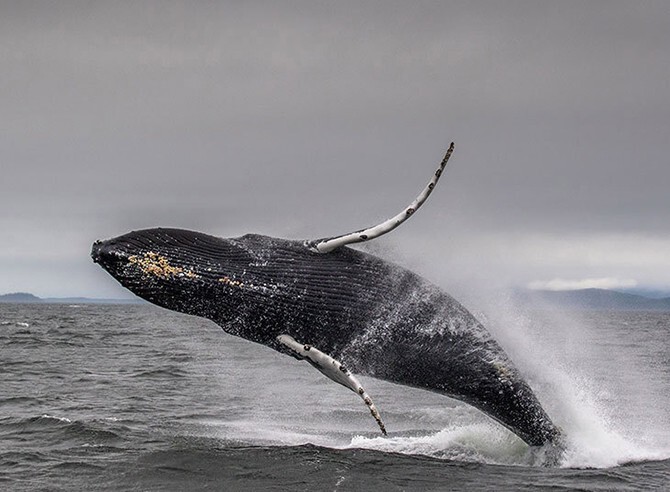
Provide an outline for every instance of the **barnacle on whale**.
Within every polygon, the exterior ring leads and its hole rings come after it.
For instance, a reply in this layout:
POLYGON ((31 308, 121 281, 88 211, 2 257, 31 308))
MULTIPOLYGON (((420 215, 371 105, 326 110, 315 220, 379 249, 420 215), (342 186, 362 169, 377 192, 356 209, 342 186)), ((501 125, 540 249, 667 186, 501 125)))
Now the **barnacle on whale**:
POLYGON ((137 255, 132 255, 128 257, 129 264, 137 264, 144 274, 151 274, 162 278, 166 278, 174 276, 185 276, 191 278, 199 278, 199 275, 195 274, 192 270, 186 270, 181 267, 176 267, 171 265, 166 257, 160 255, 151 251, 149 252, 145 252, 141 258, 137 255))

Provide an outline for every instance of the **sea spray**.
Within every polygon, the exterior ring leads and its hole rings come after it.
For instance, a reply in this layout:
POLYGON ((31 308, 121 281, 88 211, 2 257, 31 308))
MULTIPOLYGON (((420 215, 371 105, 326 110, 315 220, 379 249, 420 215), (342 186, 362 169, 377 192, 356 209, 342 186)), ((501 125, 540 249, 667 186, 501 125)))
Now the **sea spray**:
POLYGON ((488 301, 485 306, 489 328, 528 379, 543 405, 565 433, 566 451, 560 465, 567 467, 610 467, 629 462, 670 458, 668 405, 660 406, 657 401, 664 392, 653 384, 658 365, 650 364, 646 355, 654 342, 653 337, 634 343, 636 326, 632 326, 627 330, 607 331, 602 328, 609 323, 608 316, 619 320, 625 313, 586 312, 578 313, 565 311, 540 305, 520 306, 514 303, 511 295, 502 295, 488 301))

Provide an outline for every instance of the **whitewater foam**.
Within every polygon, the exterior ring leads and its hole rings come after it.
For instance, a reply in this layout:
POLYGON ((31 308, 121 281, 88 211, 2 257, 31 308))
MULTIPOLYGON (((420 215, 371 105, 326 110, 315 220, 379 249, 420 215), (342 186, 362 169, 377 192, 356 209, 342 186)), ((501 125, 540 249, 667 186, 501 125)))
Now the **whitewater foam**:
POLYGON ((412 455, 422 455, 442 459, 459 461, 514 465, 532 465, 535 461, 531 449, 517 437, 499 425, 492 423, 480 423, 462 426, 452 426, 431 434, 420 436, 402 436, 376 437, 355 436, 346 448, 362 448, 388 452, 412 455))

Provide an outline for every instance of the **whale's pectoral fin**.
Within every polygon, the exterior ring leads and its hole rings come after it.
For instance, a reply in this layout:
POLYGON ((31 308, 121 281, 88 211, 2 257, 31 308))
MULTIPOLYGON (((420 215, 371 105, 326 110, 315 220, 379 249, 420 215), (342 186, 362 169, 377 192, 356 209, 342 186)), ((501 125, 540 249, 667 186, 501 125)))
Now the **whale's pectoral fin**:
POLYGON ((329 378, 353 391, 359 395, 368 407, 372 415, 375 419, 382 433, 387 436, 386 430, 380 415, 373 402, 360 383, 346 368, 343 364, 321 351, 309 345, 299 343, 289 335, 281 335, 276 338, 283 346, 289 349, 291 355, 297 358, 306 360, 318 370, 329 378))
POLYGON ((315 252, 322 253, 326 253, 345 245, 367 241, 376 238, 393 230, 404 222, 417 210, 421 207, 433 190, 439 179, 454 149, 454 143, 452 142, 437 170, 427 185, 412 203, 395 216, 379 224, 372 227, 339 236, 305 241, 305 246, 315 252))

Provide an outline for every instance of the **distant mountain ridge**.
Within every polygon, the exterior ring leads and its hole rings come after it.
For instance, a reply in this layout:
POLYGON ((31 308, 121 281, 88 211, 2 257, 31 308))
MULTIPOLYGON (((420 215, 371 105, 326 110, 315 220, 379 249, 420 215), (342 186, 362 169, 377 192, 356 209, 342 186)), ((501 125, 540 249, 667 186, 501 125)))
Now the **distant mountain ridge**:
POLYGON ((0 302, 9 303, 35 303, 42 302, 42 299, 37 297, 32 294, 23 292, 15 292, 17 293, 12 293, 0 295, 0 302))
MULTIPOLYGON (((670 297, 658 298, 647 297, 642 295, 603 289, 590 288, 577 290, 559 291, 522 289, 514 292, 514 301, 519 304, 543 308, 547 307, 552 308, 600 310, 653 310, 670 311, 670 297)), ((42 303, 65 304, 141 304, 147 302, 139 298, 131 299, 109 299, 78 297, 58 298, 40 298, 30 293, 19 292, 0 295, 0 303, 42 303)))
POLYGON ((114 299, 94 298, 78 297, 56 298, 40 298, 30 293, 20 292, 0 295, 0 303, 41 303, 64 304, 140 304, 146 302, 138 298, 132 299, 114 299))
POLYGON ((516 292, 516 301, 525 304, 531 304, 574 309, 615 310, 665 310, 670 311, 670 297, 658 298, 651 298, 636 294, 602 289, 590 288, 586 289, 563 291, 537 290, 525 290, 516 292))

